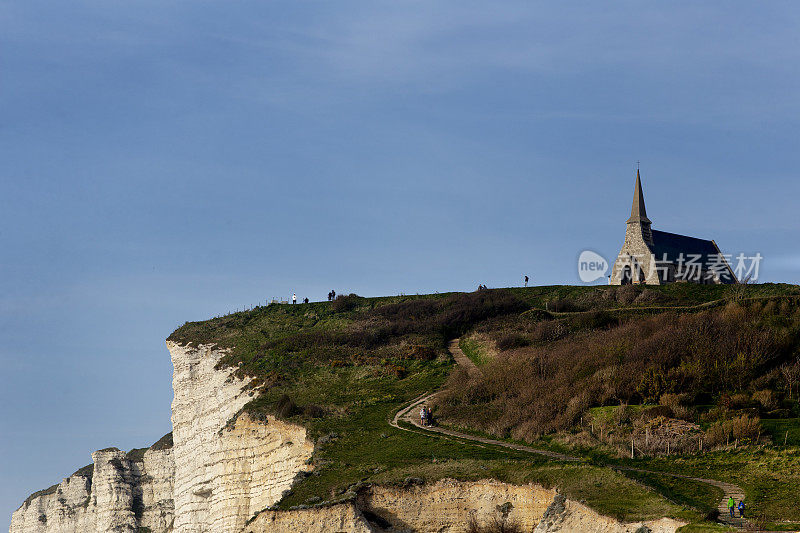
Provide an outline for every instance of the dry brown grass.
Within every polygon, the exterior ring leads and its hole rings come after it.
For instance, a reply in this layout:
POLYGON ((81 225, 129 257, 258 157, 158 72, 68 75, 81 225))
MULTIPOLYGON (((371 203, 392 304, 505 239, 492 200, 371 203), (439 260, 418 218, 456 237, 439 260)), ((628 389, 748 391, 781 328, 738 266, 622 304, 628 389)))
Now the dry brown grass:
POLYGON ((721 396, 734 404, 741 402, 752 404, 750 386, 755 381, 779 388, 777 368, 796 353, 800 328, 800 310, 793 306, 788 317, 777 314, 787 311, 780 306, 756 304, 750 307, 735 305, 692 314, 664 313, 650 317, 639 316, 603 330, 554 320, 524 326, 531 332, 547 331, 543 338, 560 337, 554 341, 506 352, 483 367, 483 378, 472 379, 463 371, 453 372, 445 392, 437 402, 438 416, 449 423, 476 428, 499 436, 531 441, 542 434, 566 429, 574 424, 589 407, 625 403, 656 403, 663 397, 671 406, 671 416, 693 417, 686 404, 711 403, 721 396), (568 333, 553 334, 559 327, 560 323, 568 333))

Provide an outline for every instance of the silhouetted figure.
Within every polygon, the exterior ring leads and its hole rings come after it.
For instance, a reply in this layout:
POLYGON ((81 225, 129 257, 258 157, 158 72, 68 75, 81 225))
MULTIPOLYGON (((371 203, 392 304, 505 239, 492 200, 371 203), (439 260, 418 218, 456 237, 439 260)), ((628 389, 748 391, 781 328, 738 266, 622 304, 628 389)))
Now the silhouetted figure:
POLYGON ((335 300, 336 296, 336 294, 335 290, 332 290, 331 293, 331 299, 334 300, 335 300))
POLYGON ((296 294, 293 293, 292 298, 292 304, 296 304, 297 300, 296 294))
POLYGON ((526 274, 524 277, 524 286, 526 287, 528 286, 529 278, 526 274))
POLYGON ((304 298, 304 303, 307 304, 309 303, 309 299, 307 298, 308 297, 304 298))

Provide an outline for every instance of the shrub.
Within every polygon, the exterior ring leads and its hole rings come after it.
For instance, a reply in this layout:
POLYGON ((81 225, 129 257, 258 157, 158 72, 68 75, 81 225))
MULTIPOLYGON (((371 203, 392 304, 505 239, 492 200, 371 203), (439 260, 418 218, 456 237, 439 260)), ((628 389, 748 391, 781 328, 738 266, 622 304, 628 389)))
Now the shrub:
POLYGON ((624 305, 628 305, 634 302, 635 299, 639 296, 640 290, 637 286, 633 285, 623 285, 618 287, 615 295, 617 302, 624 305))
POLYGON ((558 312, 578 312, 587 310, 584 306, 573 300, 566 298, 559 299, 548 302, 547 307, 549 311, 558 312))
POLYGON ((662 302, 669 299, 666 296, 659 292, 649 289, 645 288, 639 295, 635 297, 634 303, 639 304, 654 304, 662 302))
POLYGON ((388 373, 397 379, 401 379, 405 377, 407 373, 406 369, 404 367, 397 365, 391 365, 391 364, 386 367, 388 373))
POLYGON ((583 313, 572 318, 571 322, 575 329, 602 329, 614 324, 618 324, 618 319, 609 313, 604 311, 591 311, 589 312, 583 313))
POLYGON ((356 308, 364 299, 356 294, 352 293, 348 295, 339 295, 332 301, 331 308, 336 312, 341 312, 350 311, 356 308))
POLYGON ((288 418, 301 413, 300 409, 288 395, 284 394, 276 403, 275 408, 275 413, 278 418, 288 418))
POLYGON ((436 357, 436 353, 434 349, 430 346, 424 345, 410 345, 408 352, 408 358, 424 361, 428 361, 433 359, 436 357))
POLYGON ((630 423, 632 418, 632 410, 626 404, 622 404, 614 410, 614 414, 613 423, 617 426, 630 423))
POLYGON ((522 533, 522 529, 518 526, 512 523, 510 523, 503 517, 494 517, 490 523, 482 526, 478 524, 474 515, 471 515, 465 530, 466 533, 522 533))
POLYGON ((747 394, 739 393, 730 395, 728 394, 723 394, 720 398, 719 402, 721 406, 732 410, 745 408, 751 406, 752 402, 750 398, 747 394))
POLYGON ((674 412, 672 408, 668 406, 664 405, 659 405, 643 409, 640 414, 640 420, 647 420, 654 419, 659 417, 668 418, 674 418, 674 412))
POLYGON ((769 411, 776 410, 779 406, 779 402, 774 392, 769 389, 755 391, 752 396, 753 401, 757 402, 764 410, 769 411))
POLYGON ((565 322, 558 320, 547 320, 536 325, 532 333, 533 340, 537 342, 552 342, 562 338, 567 335, 568 331, 565 322))
POLYGON ((307 416, 311 418, 322 418, 326 416, 327 412, 323 407, 313 404, 308 404, 303 407, 303 413, 307 416))
POLYGON ((760 419, 744 415, 733 419, 722 421, 712 425, 705 431, 705 441, 709 447, 728 445, 732 441, 737 440, 744 444, 756 443, 760 437, 761 431, 760 419))
POLYGON ((508 334, 499 338, 496 342, 497 348, 502 351, 508 350, 521 347, 528 346, 530 342, 527 338, 521 335, 517 334, 508 334))
POLYGON ((667 405, 649 414, 692 421, 694 412, 685 403, 697 402, 710 403, 714 397, 720 398, 716 416, 703 418, 705 422, 715 422, 730 408, 751 405, 751 394, 739 393, 756 378, 771 372, 796 353, 800 338, 787 330, 763 328, 760 313, 746 306, 742 312, 726 313, 724 307, 683 314, 668 312, 650 316, 639 315, 610 328, 570 334, 565 324, 568 319, 552 320, 526 325, 532 331, 525 336, 538 340, 535 344, 488 362, 482 368, 482 376, 471 379, 456 372, 451 375, 443 395, 437 400, 441 405, 440 418, 448 423, 468 426, 500 436, 504 431, 521 440, 534 440, 542 434, 568 429, 590 407, 624 403, 633 404, 662 401, 667 405))
POLYGON ((688 405, 689 401, 688 395, 684 393, 678 394, 666 393, 661 395, 659 403, 662 405, 670 407, 674 410, 676 407, 688 405))

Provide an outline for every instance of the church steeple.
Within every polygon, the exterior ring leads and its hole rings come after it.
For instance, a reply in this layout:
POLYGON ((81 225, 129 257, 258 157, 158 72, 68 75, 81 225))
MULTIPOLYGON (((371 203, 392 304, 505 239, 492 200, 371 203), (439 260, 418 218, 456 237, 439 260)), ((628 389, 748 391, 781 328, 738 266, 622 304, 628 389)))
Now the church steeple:
POLYGON ((626 222, 630 224, 635 222, 648 224, 648 226, 651 222, 647 217, 640 177, 639 170, 637 167, 637 173, 635 185, 635 189, 630 218, 626 222))

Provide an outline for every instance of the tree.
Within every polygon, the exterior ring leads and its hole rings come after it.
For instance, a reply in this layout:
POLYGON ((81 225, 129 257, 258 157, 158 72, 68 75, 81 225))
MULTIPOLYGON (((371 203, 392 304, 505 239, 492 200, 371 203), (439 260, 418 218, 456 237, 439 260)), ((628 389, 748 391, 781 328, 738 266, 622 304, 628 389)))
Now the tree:
POLYGON ((789 400, 793 398, 792 393, 793 389, 798 382, 800 382, 800 357, 785 364, 780 367, 781 374, 786 382, 789 400))

